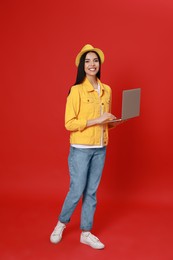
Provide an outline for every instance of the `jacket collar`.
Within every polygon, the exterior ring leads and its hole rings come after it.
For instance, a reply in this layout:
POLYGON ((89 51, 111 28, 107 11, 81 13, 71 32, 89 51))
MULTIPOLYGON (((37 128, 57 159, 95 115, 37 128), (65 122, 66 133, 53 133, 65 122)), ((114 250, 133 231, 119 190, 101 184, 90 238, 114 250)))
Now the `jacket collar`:
MULTIPOLYGON (((94 91, 94 89, 92 85, 86 77, 83 82, 83 84, 84 84, 87 91, 90 92, 94 91)), ((100 96, 102 96, 103 95, 104 87, 100 80, 97 78, 97 80, 100 86, 100 96)))

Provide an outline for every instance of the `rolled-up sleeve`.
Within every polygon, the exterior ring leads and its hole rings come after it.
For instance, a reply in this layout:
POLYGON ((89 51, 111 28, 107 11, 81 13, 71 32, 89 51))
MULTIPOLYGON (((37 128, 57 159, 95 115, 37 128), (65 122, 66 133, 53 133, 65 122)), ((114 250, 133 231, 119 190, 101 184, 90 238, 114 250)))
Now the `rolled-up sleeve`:
POLYGON ((86 128, 87 122, 87 120, 85 119, 79 119, 78 117, 80 109, 80 95, 77 87, 73 86, 71 89, 69 96, 67 98, 65 113, 65 128, 70 131, 82 131, 86 128))

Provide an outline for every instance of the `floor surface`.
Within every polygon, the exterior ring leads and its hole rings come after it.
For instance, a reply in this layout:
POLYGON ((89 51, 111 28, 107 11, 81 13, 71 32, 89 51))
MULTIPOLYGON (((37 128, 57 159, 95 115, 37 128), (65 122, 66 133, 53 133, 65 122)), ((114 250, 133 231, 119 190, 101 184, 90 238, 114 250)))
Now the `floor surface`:
POLYGON ((43 200, 45 201, 31 201, 23 199, 5 199, 1 205, 1 214, 0 218, 1 230, 0 255, 0 259, 5 260, 18 260, 29 259, 34 260, 61 259, 65 260, 72 259, 96 259, 137 260, 173 260, 173 241, 172 237, 173 229, 173 212, 172 207, 166 206, 137 205, 132 204, 118 203, 103 201, 98 205, 95 217, 95 222, 93 232, 107 246, 102 250, 96 250, 84 245, 79 242, 80 232, 79 228, 80 204, 76 210, 71 221, 65 229, 63 239, 59 244, 55 245, 49 242, 49 237, 56 223, 56 217, 58 213, 57 205, 60 206, 57 201, 43 200))

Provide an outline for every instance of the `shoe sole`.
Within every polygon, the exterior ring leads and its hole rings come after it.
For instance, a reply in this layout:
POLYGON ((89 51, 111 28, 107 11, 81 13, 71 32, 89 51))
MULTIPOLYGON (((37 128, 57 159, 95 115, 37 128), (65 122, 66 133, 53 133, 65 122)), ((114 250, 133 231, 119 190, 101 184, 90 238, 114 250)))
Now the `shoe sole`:
POLYGON ((58 244, 62 239, 62 237, 59 241, 55 241, 51 240, 51 239, 50 237, 50 242, 54 244, 58 244))
POLYGON ((96 247, 91 244, 86 242, 81 239, 80 240, 81 243, 89 246, 95 249, 101 250, 99 249, 104 249, 105 246, 100 247, 96 247))

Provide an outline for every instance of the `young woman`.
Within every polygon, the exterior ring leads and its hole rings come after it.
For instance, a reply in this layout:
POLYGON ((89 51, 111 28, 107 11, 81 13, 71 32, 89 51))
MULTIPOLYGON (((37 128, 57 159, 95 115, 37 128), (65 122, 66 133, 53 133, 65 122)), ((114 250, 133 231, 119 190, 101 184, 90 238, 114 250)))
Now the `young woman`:
POLYGON ((97 201, 96 194, 100 181, 105 160, 106 151, 106 147, 108 143, 108 130, 111 120, 116 118, 111 112, 111 90, 109 86, 104 84, 100 81, 100 75, 101 65, 104 61, 104 54, 100 49, 96 48, 89 44, 86 44, 77 55, 75 63, 78 68, 76 82, 71 88, 67 99, 65 117, 65 128, 70 131, 70 151, 68 159, 70 178, 70 187, 62 208, 57 225, 49 238, 52 243, 59 243, 62 237, 63 231, 70 219, 81 197, 82 197, 81 223, 80 225, 81 231, 80 242, 88 245, 96 249, 100 249, 104 248, 104 244, 95 236, 91 232, 97 201))

